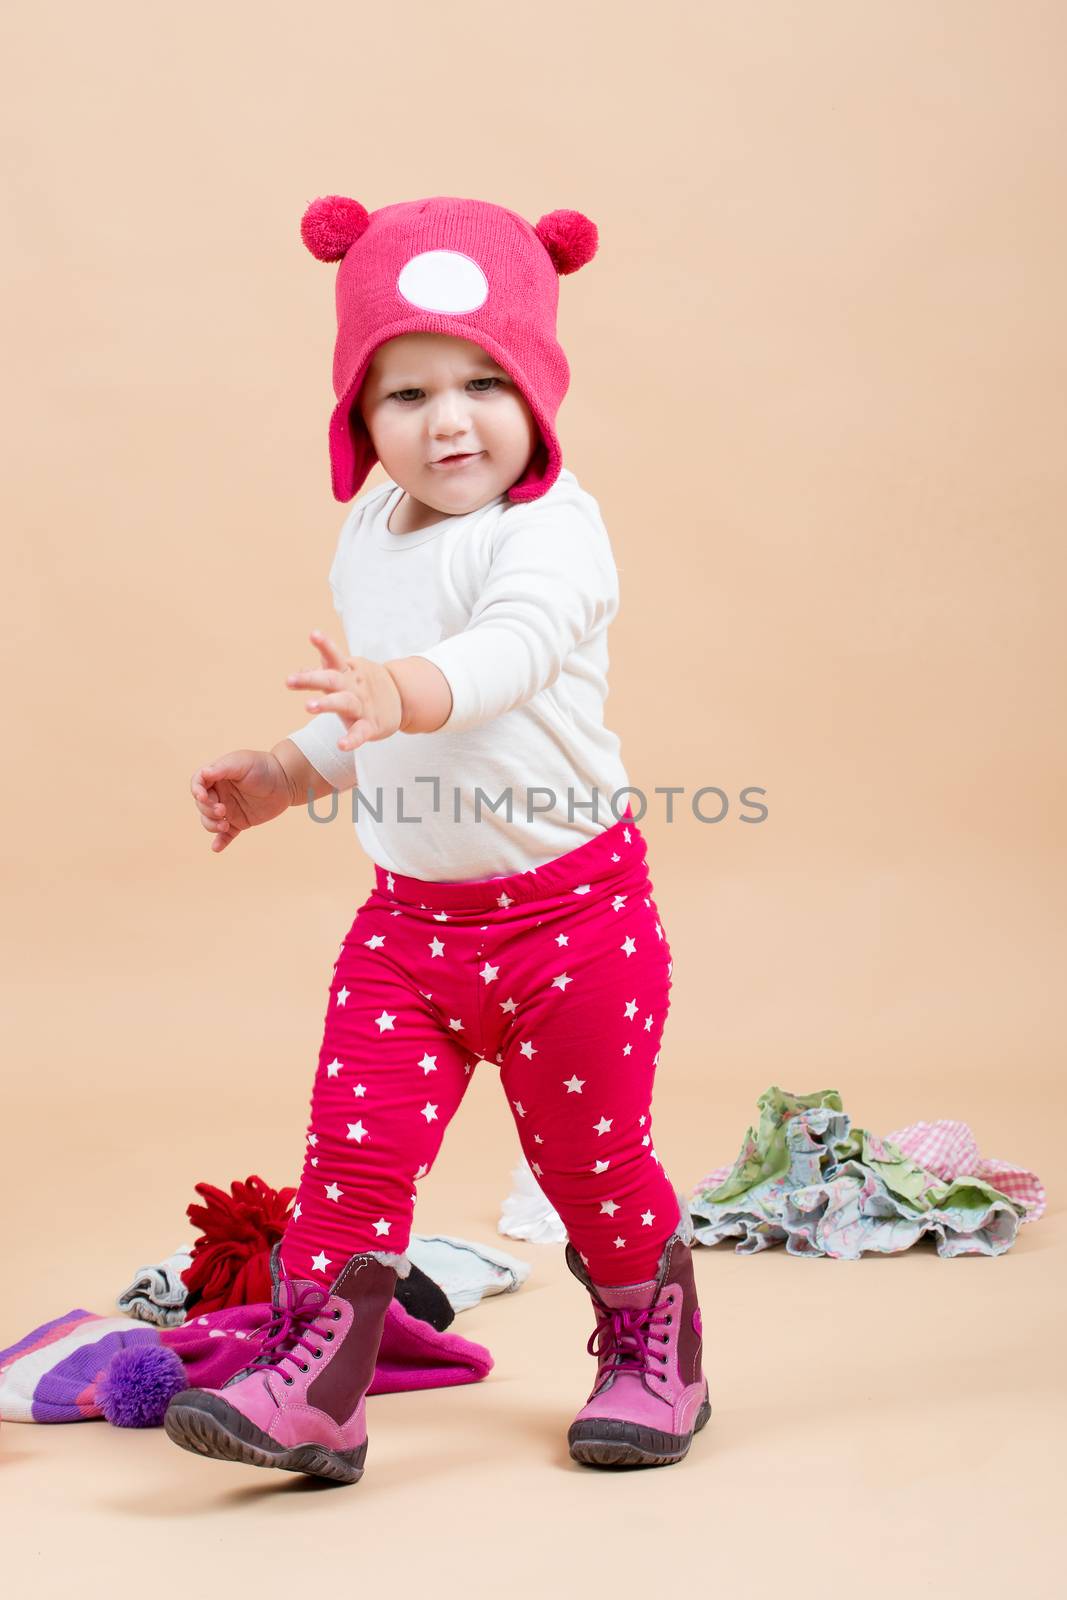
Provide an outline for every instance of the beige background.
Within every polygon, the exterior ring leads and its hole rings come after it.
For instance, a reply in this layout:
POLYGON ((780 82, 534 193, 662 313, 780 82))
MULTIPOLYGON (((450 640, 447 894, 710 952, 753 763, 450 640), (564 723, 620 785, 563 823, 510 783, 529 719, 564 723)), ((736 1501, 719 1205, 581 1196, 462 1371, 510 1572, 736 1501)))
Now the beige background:
POLYGON ((415 1227, 496 1241, 534 1264, 523 1291, 461 1315, 455 1330, 489 1345, 497 1366, 481 1386, 371 1399, 367 1477, 348 1491, 193 1458, 162 1436, 93 1426, 0 1426, 5 1568, 20 1594, 103 1593, 131 1578, 230 1593, 269 1579, 327 1588, 403 1580, 406 1592, 586 1593, 586 1581, 808 1596, 856 1578, 877 1598, 911 1578, 952 1597, 1010 1582, 1034 1597, 1058 1593, 1052 1511, 1061 1458, 1063 991, 1064 210, 1067 11, 1055 2, 579 5, 352 5, 196 4, 170 12, 112 1, 25 10, 7 29, 4 93, 7 700, 3 1345, 75 1305, 106 1312, 136 1267, 180 1243, 195 1181, 296 1180, 331 961, 372 876, 348 826, 315 829, 299 811, 214 856, 187 791, 194 766, 237 745, 269 746, 304 716, 284 675, 310 660, 309 628, 336 628, 325 577, 344 510, 330 496, 327 456, 334 269, 313 261, 297 235, 301 211, 316 194, 347 192, 369 207, 440 192, 497 199, 529 217, 571 205, 599 224, 600 256, 561 286, 560 330, 574 373, 559 421, 566 462, 601 503, 622 576, 608 709, 633 781, 652 796, 644 826, 676 979, 655 1101, 658 1152, 682 1188, 734 1155, 763 1088, 839 1088, 856 1123, 883 1132, 917 1118, 964 1117, 987 1153, 1034 1167, 1050 1187, 1050 1212, 1001 1259, 940 1260, 931 1248, 852 1264, 698 1251, 714 1417, 685 1462, 665 1472, 598 1474, 568 1461, 565 1428, 592 1384, 589 1307, 560 1254, 495 1233, 518 1147, 501 1091, 486 1063, 423 1190, 415 1227), (721 785, 734 803, 721 825, 665 820, 661 785, 721 785), (738 821, 744 786, 766 789, 766 823, 738 821))

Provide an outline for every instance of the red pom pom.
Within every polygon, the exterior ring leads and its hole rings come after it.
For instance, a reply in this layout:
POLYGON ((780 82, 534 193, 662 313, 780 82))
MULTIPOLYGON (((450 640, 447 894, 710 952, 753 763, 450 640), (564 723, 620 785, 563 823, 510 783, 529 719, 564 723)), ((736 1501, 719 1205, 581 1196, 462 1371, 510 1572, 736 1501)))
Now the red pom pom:
POLYGON ((559 274, 572 273, 587 263, 595 255, 598 245, 598 232, 594 223, 581 212, 563 209, 544 214, 536 225, 535 231, 550 255, 559 274))
POLYGON ((339 261, 355 241, 363 234, 369 223, 369 213, 359 201, 342 196, 331 195, 314 200, 306 209, 301 220, 301 236, 308 250, 320 261, 339 261))
POLYGON ((194 1295, 197 1315, 230 1306, 271 1301, 270 1249, 284 1234, 296 1188, 273 1189, 259 1176, 250 1176, 246 1182, 233 1181, 230 1195, 206 1182, 194 1187, 207 1203, 204 1207, 190 1203, 187 1209, 188 1220, 201 1229, 202 1236, 195 1241, 191 1261, 181 1276, 192 1304, 194 1295))

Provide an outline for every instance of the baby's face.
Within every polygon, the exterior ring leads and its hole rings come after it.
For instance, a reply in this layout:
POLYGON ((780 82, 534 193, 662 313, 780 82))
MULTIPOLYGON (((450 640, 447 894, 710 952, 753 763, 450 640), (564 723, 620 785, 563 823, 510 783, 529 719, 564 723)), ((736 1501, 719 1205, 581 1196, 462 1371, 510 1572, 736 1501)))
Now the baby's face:
POLYGON ((434 333, 411 333, 394 338, 377 349, 361 389, 359 409, 385 471, 415 500, 446 515, 461 515, 476 510, 506 491, 522 476, 539 441, 538 429, 528 405, 509 375, 478 345, 470 340, 434 333), (458 453, 470 458, 451 465, 441 459, 458 453))

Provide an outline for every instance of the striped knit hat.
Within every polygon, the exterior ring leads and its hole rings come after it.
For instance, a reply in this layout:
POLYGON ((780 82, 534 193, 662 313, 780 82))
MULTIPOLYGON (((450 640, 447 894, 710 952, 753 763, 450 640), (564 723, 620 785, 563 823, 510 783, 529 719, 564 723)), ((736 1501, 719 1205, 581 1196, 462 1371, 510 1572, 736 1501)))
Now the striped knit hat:
POLYGON ((563 466, 554 421, 570 380, 569 365, 555 335, 559 275, 576 271, 596 254, 597 227, 579 211, 559 210, 544 214, 535 226, 505 207, 482 201, 445 196, 389 205, 369 213, 358 200, 332 195, 313 200, 301 219, 301 235, 306 246, 319 261, 339 261, 335 290, 338 328, 333 361, 333 385, 337 400, 328 428, 333 497, 346 502, 358 492, 378 457, 355 402, 376 348, 403 333, 426 332, 457 336, 477 343, 508 373, 528 403, 541 439, 523 476, 507 492, 512 501, 534 500, 551 488, 563 466))

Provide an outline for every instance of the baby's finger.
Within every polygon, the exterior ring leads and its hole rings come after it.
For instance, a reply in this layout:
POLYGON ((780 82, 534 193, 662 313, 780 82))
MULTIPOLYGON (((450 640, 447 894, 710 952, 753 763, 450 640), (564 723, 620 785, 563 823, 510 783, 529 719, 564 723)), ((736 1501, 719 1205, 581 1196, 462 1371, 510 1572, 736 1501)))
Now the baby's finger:
POLYGON ((290 674, 286 680, 287 686, 295 688, 305 688, 328 689, 338 687, 339 674, 335 671, 329 670, 302 670, 301 672, 290 674))
POLYGON ((356 696, 349 690, 340 690, 310 700, 306 703, 307 709, 317 711, 333 711, 339 715, 355 717, 361 715, 362 707, 356 696))
POLYGON ((330 637, 318 630, 313 630, 309 636, 322 655, 334 666, 343 666, 344 657, 330 637))

